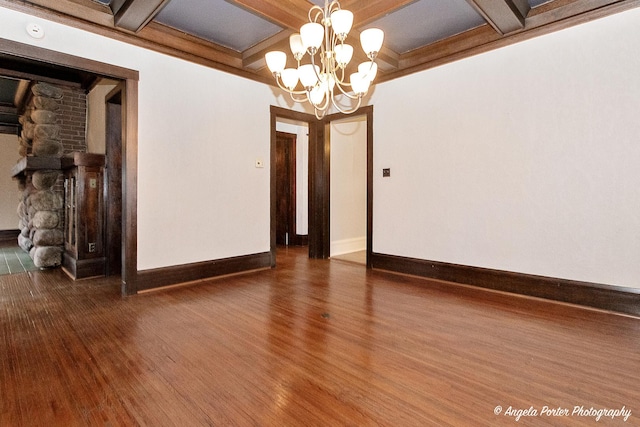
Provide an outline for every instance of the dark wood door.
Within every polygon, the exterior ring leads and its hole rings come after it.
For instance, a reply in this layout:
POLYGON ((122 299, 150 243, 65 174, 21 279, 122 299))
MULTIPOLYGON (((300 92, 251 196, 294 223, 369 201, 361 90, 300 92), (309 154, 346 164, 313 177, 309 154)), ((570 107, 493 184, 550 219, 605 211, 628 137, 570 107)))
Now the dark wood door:
POLYGON ((296 232, 296 195, 296 135, 282 132, 276 132, 276 186, 276 244, 281 245, 288 245, 295 244, 296 232))
POLYGON ((117 90, 108 95, 106 102, 106 147, 105 170, 105 194, 106 216, 105 220, 106 262, 106 274, 118 276, 122 274, 122 147, 123 123, 122 118, 121 91, 117 90))

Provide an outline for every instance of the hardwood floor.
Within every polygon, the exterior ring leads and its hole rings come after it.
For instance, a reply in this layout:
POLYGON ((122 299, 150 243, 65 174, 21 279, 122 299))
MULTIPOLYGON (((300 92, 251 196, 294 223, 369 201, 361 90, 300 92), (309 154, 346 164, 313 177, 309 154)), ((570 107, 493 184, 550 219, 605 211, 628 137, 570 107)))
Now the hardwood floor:
POLYGON ((600 418, 597 425, 640 425, 640 319, 375 271, 350 263, 307 259, 305 249, 291 248, 278 250, 277 268, 122 298, 118 279, 92 279, 73 282, 58 270, 32 272, 0 277, 0 426, 174 425, 261 426, 566 425, 595 425, 598 409, 631 410, 626 424, 621 416, 600 418), (541 413, 544 406, 569 410, 569 416, 551 416, 541 413), (515 410, 532 408, 538 415, 518 418, 515 410), (583 415, 571 414, 576 406, 583 406, 583 415))

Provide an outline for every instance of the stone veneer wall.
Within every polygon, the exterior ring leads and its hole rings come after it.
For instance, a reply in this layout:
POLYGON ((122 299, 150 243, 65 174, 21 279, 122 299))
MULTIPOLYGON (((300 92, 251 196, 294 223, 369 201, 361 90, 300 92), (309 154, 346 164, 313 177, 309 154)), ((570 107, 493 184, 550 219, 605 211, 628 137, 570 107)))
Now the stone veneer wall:
MULTIPOLYGON (((31 156, 61 158, 64 154, 76 151, 86 151, 85 131, 86 125, 86 95, 82 89, 60 86, 55 86, 45 83, 37 83, 32 86, 33 96, 20 120, 23 127, 20 139, 20 156, 31 156)), ((29 253, 35 265, 42 268, 60 266, 64 242, 63 187, 63 178, 60 170, 46 169, 26 174, 20 184, 23 196, 18 208, 20 234, 18 241, 21 248, 29 253)))

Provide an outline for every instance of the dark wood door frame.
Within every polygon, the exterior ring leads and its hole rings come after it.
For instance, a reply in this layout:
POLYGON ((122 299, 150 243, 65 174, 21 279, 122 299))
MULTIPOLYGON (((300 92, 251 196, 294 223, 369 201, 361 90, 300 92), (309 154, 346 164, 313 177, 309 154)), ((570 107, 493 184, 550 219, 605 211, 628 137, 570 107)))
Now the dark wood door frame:
POLYGON ((31 64, 46 78, 46 69, 68 69, 85 71, 99 76, 121 81, 123 86, 122 98, 123 118, 122 158, 123 200, 122 214, 123 222, 123 233, 122 238, 123 244, 122 295, 137 294, 137 190, 138 116, 138 87, 139 75, 138 71, 70 55, 5 39, 0 38, 0 56, 10 58, 18 64, 31 64))
POLYGON ((121 82, 105 96, 106 117, 105 154, 105 193, 104 200, 109 201, 106 205, 104 222, 105 226, 106 258, 106 272, 107 276, 121 275, 124 262, 122 247, 122 195, 123 191, 122 180, 122 143, 123 131, 122 126, 123 120, 122 97, 125 85, 121 82))
MULTIPOLYGON (((282 198, 285 196, 286 213, 284 216, 281 211, 276 221, 277 237, 276 235, 277 244, 298 245, 297 235, 296 218, 297 207, 296 204, 296 143, 297 135, 278 131, 276 133, 276 141, 285 144, 276 149, 277 158, 281 156, 284 163, 286 173, 284 177, 281 174, 276 181, 278 189, 284 189, 281 187, 282 181, 278 185, 278 181, 281 177, 286 179, 286 194, 279 194, 276 200, 276 204, 283 202, 282 198), (277 235, 285 231, 286 237, 277 235), (284 147, 284 152, 278 152, 283 149, 284 147)), ((275 173, 279 174, 277 168, 275 173)))
POLYGON ((271 266, 275 268, 276 258, 276 173, 275 169, 276 159, 276 144, 277 138, 276 123, 278 118, 288 119, 307 123, 309 131, 309 182, 308 186, 309 196, 309 256, 312 258, 322 258, 316 254, 317 247, 322 243, 322 236, 316 236, 314 231, 320 228, 316 224, 317 219, 312 214, 316 209, 317 201, 312 194, 312 188, 316 188, 319 184, 311 173, 312 167, 312 157, 311 153, 312 147, 317 146, 317 132, 318 124, 314 115, 294 111, 274 106, 270 106, 270 124, 271 128, 270 135, 270 244, 271 266))
MULTIPOLYGON (((275 106, 271 106, 271 232, 271 266, 275 266, 275 252, 276 248, 275 239, 275 160, 276 126, 277 118, 290 119, 308 123, 309 129, 309 257, 325 259, 330 257, 330 151, 329 128, 331 121, 347 118, 348 116, 340 113, 326 116, 321 120, 317 120, 315 116, 290 110, 275 106)), ((373 210, 373 106, 364 106, 350 116, 366 115, 367 122, 367 235, 366 262, 367 268, 372 268, 373 210)))

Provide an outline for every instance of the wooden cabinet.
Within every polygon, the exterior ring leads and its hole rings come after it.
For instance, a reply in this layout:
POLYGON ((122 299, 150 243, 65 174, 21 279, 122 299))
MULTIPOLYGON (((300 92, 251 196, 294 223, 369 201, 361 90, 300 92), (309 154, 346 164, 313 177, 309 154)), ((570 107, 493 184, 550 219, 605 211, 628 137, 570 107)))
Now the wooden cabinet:
POLYGON ((65 245, 62 264, 64 269, 75 279, 105 275, 104 194, 104 177, 105 155, 77 152, 64 157, 62 161, 62 167, 64 174, 64 193, 65 197, 64 210, 64 222, 65 245))

